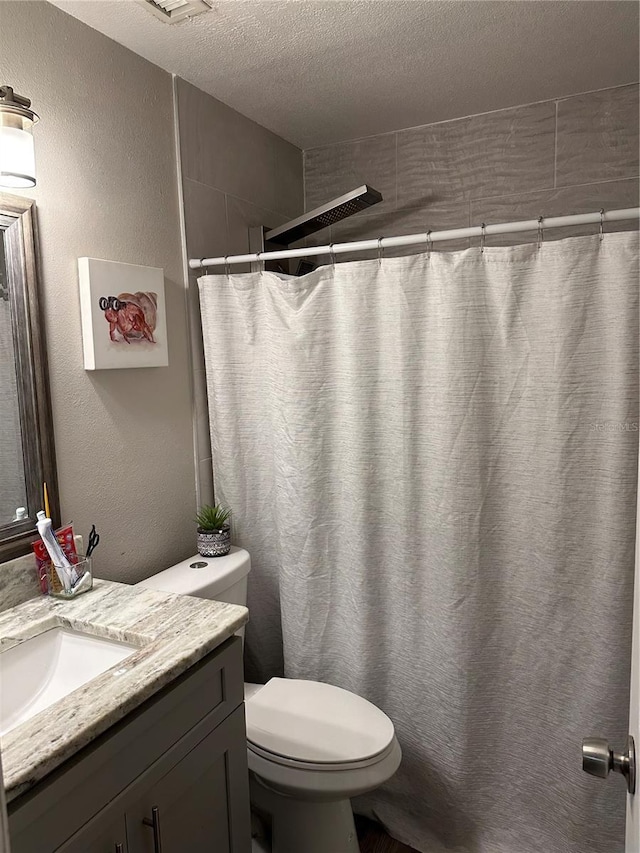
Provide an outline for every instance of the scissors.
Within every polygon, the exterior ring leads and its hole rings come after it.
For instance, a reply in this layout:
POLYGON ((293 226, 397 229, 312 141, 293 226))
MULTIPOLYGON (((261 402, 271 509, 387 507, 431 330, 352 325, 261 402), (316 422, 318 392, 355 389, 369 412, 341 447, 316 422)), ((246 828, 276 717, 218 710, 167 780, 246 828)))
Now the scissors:
POLYGON ((88 546, 86 552, 86 556, 89 557, 97 546, 100 540, 100 535, 97 533, 95 524, 93 524, 88 539, 88 546))

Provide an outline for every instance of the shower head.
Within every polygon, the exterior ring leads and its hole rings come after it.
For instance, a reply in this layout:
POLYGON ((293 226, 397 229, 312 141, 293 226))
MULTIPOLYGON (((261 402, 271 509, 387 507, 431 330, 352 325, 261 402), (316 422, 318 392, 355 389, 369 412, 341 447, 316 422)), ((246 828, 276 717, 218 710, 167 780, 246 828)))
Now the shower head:
POLYGON ((343 219, 382 201, 382 196, 379 192, 365 184, 277 228, 266 232, 264 236, 265 243, 269 242, 287 246, 323 228, 336 223, 343 219))

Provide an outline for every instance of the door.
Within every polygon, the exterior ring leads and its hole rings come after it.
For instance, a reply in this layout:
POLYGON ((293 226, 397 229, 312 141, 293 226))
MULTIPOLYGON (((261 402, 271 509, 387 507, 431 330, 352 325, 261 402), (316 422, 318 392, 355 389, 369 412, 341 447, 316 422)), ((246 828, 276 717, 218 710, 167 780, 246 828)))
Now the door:
MULTIPOLYGON (((630 734, 633 738, 636 746, 636 751, 640 753, 640 474, 639 476, 639 494, 636 530, 635 573, 634 598, 633 635, 631 681, 630 722, 630 734)), ((634 795, 628 793, 627 802, 626 853, 640 853, 640 794, 638 782, 636 782, 636 791, 634 795)))
POLYGON ((586 772, 605 779, 612 769, 624 775, 627 785, 626 853, 640 853, 640 780, 637 766, 640 755, 640 465, 636 524, 635 569, 633 615, 633 634, 630 678, 631 682, 629 725, 629 740, 619 753, 612 749, 606 739, 598 738, 589 738, 583 741, 583 768, 586 772))
POLYGON ((250 819, 244 709, 242 705, 155 783, 145 790, 137 801, 126 808, 126 824, 129 853, 251 853, 250 819))

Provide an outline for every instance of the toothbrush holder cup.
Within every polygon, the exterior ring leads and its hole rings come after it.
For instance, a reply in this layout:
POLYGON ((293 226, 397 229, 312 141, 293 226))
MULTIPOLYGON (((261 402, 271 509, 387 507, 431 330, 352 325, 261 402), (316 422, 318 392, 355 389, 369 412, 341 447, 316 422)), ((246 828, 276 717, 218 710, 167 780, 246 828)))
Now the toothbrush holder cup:
POLYGON ((61 599, 72 599, 91 589, 93 585, 91 558, 81 554, 77 554, 70 558, 72 568, 57 567, 52 563, 48 563, 45 568, 48 595, 61 599))

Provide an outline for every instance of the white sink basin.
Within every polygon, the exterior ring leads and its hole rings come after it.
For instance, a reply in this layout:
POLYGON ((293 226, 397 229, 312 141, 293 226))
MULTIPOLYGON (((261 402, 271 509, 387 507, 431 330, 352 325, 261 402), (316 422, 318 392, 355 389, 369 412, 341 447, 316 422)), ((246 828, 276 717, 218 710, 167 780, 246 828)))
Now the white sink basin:
POLYGON ((117 664, 137 651, 137 647, 129 644, 81 633, 62 627, 55 627, 6 650, 0 654, 0 736, 36 715, 73 691, 117 664))

